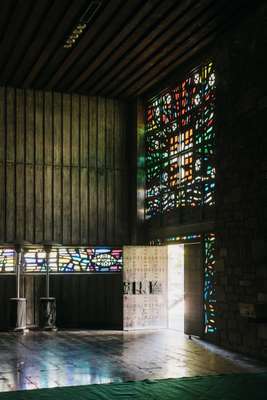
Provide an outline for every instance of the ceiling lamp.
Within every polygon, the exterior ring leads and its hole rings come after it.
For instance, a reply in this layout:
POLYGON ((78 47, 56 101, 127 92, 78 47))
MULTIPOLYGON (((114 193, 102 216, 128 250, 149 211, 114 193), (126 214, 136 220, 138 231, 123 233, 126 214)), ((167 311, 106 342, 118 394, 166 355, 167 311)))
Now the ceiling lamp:
POLYGON ((69 35, 65 42, 63 47, 67 49, 67 48, 71 48, 75 44, 86 28, 88 23, 90 22, 101 5, 101 1, 99 0, 97 1, 91 1, 89 5, 77 24, 69 35))

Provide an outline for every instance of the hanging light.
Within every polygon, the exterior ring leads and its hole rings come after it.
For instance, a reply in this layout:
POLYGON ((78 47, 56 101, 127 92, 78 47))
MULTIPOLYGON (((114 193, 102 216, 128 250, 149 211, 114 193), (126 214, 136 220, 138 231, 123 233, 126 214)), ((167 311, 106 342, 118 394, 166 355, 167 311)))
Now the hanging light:
POLYGON ((85 12, 84 12, 79 21, 74 27, 73 29, 65 41, 63 47, 67 49, 73 47, 73 46, 77 41, 83 33, 87 26, 101 5, 101 0, 96 0, 98 1, 91 1, 85 12))

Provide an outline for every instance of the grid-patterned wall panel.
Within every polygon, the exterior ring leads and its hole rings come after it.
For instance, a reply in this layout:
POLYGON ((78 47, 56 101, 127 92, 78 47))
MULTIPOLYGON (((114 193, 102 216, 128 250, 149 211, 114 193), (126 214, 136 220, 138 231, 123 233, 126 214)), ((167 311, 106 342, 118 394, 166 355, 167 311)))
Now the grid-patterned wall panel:
POLYGON ((126 137, 125 133, 126 115, 123 103, 111 99, 7 88, 0 88, 0 222, 0 242, 4 243, 27 241, 31 243, 53 242, 80 245, 89 245, 118 244, 126 240, 128 234, 127 219, 127 164, 125 160, 125 147, 126 137))

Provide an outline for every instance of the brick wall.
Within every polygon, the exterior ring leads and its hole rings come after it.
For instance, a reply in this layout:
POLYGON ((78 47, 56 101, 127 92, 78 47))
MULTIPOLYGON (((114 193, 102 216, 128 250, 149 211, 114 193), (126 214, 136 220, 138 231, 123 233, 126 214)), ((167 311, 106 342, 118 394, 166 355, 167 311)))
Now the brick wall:
POLYGON ((251 322, 246 318, 240 316, 239 303, 253 304, 266 301, 267 297, 267 51, 267 6, 266 2, 220 38, 216 48, 217 88, 217 161, 217 199, 216 214, 217 236, 217 300, 218 342, 225 347, 267 359, 267 324, 251 322))

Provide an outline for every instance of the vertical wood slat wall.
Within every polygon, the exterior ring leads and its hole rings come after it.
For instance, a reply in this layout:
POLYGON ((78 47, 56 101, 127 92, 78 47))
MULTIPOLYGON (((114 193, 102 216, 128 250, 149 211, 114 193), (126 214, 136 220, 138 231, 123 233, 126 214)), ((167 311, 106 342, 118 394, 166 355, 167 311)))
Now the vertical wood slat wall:
POLYGON ((8 88, 1 87, 0 92, 0 242, 13 242, 28 241, 32 243, 51 242, 66 244, 113 245, 125 243, 128 239, 127 212, 128 186, 128 173, 126 159, 126 118, 125 105, 118 100, 84 96, 8 88))
MULTIPOLYGON (((50 294, 56 298, 57 304, 57 326, 60 328, 91 328, 122 329, 123 319, 123 291, 122 274, 74 274, 64 275, 50 275, 50 294)), ((27 326, 34 327, 39 325, 39 306, 40 298, 45 296, 45 275, 29 275, 23 277, 21 281, 21 293, 27 300, 27 326)), ((2 276, 0 279, 0 331, 5 330, 9 328, 9 298, 16 296, 16 280, 15 276, 2 276)))

